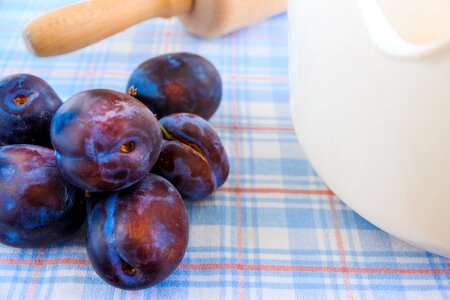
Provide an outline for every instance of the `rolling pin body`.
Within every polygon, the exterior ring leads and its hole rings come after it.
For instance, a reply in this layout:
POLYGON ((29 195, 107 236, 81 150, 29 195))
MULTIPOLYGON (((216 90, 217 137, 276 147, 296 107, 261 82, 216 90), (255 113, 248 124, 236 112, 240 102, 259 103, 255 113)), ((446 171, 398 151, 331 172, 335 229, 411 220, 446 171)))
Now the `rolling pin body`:
POLYGON ((212 38, 229 33, 233 31, 246 26, 263 20, 271 16, 281 13, 287 9, 287 0, 195 0, 195 5, 190 12, 179 16, 180 20, 187 29, 198 36, 206 38, 212 38))
POLYGON ((24 29, 24 40, 30 52, 37 56, 50 56, 68 53, 87 46, 150 18, 179 16, 181 21, 189 31, 201 37, 210 38, 225 34, 242 27, 260 21, 287 9, 287 0, 155 0, 92 0, 66 6, 45 14, 30 22, 24 29))

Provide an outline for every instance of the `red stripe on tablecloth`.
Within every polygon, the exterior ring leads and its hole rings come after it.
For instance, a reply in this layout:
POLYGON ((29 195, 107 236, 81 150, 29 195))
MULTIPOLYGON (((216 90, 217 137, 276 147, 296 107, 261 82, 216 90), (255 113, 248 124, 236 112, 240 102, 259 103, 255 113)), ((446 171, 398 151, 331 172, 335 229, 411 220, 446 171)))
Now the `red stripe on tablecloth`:
MULTIPOLYGON (((174 33, 173 30, 165 30, 164 35, 163 39, 164 39, 163 53, 168 53, 170 52, 171 44, 172 44, 170 40, 174 37, 174 33)), ((166 24, 165 28, 169 28, 170 27, 172 29, 173 27, 173 20, 171 19, 167 21, 166 24)))
POLYGON ((69 265, 90 265, 90 263, 88 259, 66 258, 59 258, 39 259, 41 258, 35 259, 23 259, 7 258, 4 258, 0 259, 0 264, 21 265, 41 266, 56 265, 62 264, 69 265))
POLYGON ((232 74, 227 76, 228 75, 223 76, 223 79, 226 80, 238 81, 239 80, 251 81, 258 82, 258 81, 265 82, 288 82, 290 78, 283 76, 244 76, 232 74))
POLYGON ((138 290, 133 290, 135 291, 128 291, 131 292, 131 300, 135 300, 139 299, 139 294, 140 294, 138 290))
MULTIPOLYGON (((28 300, 33 299, 36 291, 37 280, 39 277, 40 272, 40 268, 35 268, 32 273, 32 277, 30 281, 28 282, 29 284, 27 292, 25 299, 28 300)), ((44 249, 39 249, 38 252, 38 259, 42 261, 42 257, 44 257, 45 251, 44 249)))
POLYGON ((278 127, 250 126, 226 125, 213 124, 214 128, 219 129, 231 130, 244 131, 273 131, 290 132, 294 132, 294 128, 290 127, 278 127))
MULTIPOLYGON (((224 76, 221 78, 225 81, 230 81, 234 82, 238 81, 257 82, 288 82, 288 78, 280 76, 259 76, 245 75, 239 76, 232 75, 228 76, 224 76)), ((33 68, 33 74, 36 74, 38 76, 42 76, 51 74, 55 76, 62 76, 73 77, 78 76, 83 77, 87 77, 92 75, 92 70, 86 70, 79 73, 69 70, 63 70, 43 69, 33 68)), ((99 70, 98 76, 108 76, 113 77, 128 78, 131 74, 130 72, 114 71, 107 71, 99 70)), ((27 71, 26 70, 7 69, 3 71, 4 76, 27 71)), ((163 49, 164 48, 170 49, 170 43, 168 43, 163 45, 163 49)), ((167 33, 163 36, 166 38, 171 36, 171 33, 167 33)))
MULTIPOLYGON (((446 269, 418 268, 382 268, 372 267, 370 268, 360 267, 324 266, 303 266, 259 264, 225 263, 207 263, 201 264, 189 263, 189 264, 180 264, 179 269, 184 270, 220 270, 225 269, 232 270, 255 271, 280 272, 321 273, 341 273, 364 274, 375 274, 373 273, 400 275, 421 275, 444 274, 450 274, 450 267, 446 269)), ((27 259, 1 258, 0 264, 8 265, 31 266, 66 265, 80 265, 87 266, 91 264, 88 259, 74 258, 35 259, 37 260, 27 259)))
POLYGON ((380 273, 381 274, 408 275, 418 275, 441 274, 450 274, 450 269, 436 269, 426 268, 422 269, 418 268, 367 268, 359 267, 337 266, 336 267, 330 266, 297 266, 279 265, 257 264, 230 264, 212 263, 210 264, 183 264, 179 266, 180 269, 187 270, 215 270, 228 269, 233 270, 256 271, 287 272, 318 273, 343 273, 366 274, 380 273))
POLYGON ((348 300, 349 299, 354 299, 352 291, 351 283, 350 278, 347 271, 348 267, 346 260, 343 242, 337 211, 335 203, 335 198, 330 195, 329 198, 329 203, 331 210, 331 217, 334 229, 335 237, 338 250, 339 254, 339 260, 342 267, 344 271, 344 284, 348 300))
POLYGON ((222 187, 217 190, 218 191, 226 192, 243 193, 273 193, 296 194, 319 195, 323 195, 332 196, 334 195, 332 191, 330 190, 320 190, 298 189, 276 188, 252 188, 230 187, 222 187))
MULTIPOLYGON (((99 51, 96 49, 98 49, 100 44, 99 43, 95 43, 97 44, 92 45, 92 50, 91 61, 90 61, 88 69, 85 71, 84 71, 86 79, 87 78, 92 78, 96 68, 95 67, 97 62, 97 58, 99 54, 99 51)), ((85 80, 82 85, 82 89, 88 89, 90 85, 91 81, 90 79, 86 80, 85 80)), ((78 74, 76 77, 77 78, 79 78, 78 74)), ((81 71, 77 69, 77 73, 79 71, 81 71)))
MULTIPOLYGON (((241 208, 240 185, 240 159, 239 136, 239 130, 233 130, 233 137, 234 163, 235 161, 234 169, 235 171, 234 176, 235 188, 234 193, 236 212, 236 233, 237 255, 238 264, 242 263, 242 231, 241 208)), ((233 124, 235 126, 239 125, 236 81, 232 81, 231 108, 233 124)), ((237 63, 236 59, 237 55, 237 47, 236 34, 232 34, 231 38, 232 62, 232 67, 236 73, 237 71, 237 63)), ((237 273, 238 285, 238 299, 240 300, 244 299, 244 278, 241 270, 237 273)))
MULTIPOLYGON (((156 37, 160 36, 159 32, 154 30, 153 31, 149 30, 144 30, 140 29, 137 31, 129 31, 121 32, 122 36, 131 37, 138 35, 142 36, 142 37, 150 40, 156 37)), ((252 41, 266 41, 268 40, 275 41, 273 40, 285 42, 285 36, 281 35, 264 34, 256 32, 252 32, 252 41)), ((186 37, 191 38, 193 35, 184 30, 182 31, 178 31, 174 28, 173 36, 178 38, 182 38, 186 37)), ((10 30, 14 30, 17 28, 12 26, 11 25, 10 30)), ((6 32, 9 28, 1 28, 6 32)))

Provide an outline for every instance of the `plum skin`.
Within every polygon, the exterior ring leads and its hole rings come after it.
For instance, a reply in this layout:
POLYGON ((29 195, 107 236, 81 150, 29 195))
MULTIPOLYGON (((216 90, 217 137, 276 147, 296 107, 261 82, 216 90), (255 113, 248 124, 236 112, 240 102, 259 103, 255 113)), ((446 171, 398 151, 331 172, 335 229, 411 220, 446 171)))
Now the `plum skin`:
POLYGON ((205 198, 226 181, 229 173, 229 163, 226 151, 218 135, 209 122, 196 115, 188 113, 179 113, 170 115, 160 119, 160 125, 163 131, 163 141, 160 155, 154 169, 156 173, 160 174, 167 179, 177 188, 185 200, 199 200, 205 198))
POLYGON ((181 197, 177 190, 166 179, 150 173, 140 182, 126 189, 111 193, 98 193, 92 196, 88 201, 87 234, 86 242, 88 255, 92 265, 97 274, 108 283, 116 287, 131 290, 147 288, 160 282, 169 276, 181 262, 187 247, 189 234, 189 226, 187 213, 181 197))
POLYGON ((40 78, 33 75, 21 73, 8 76, 0 80, 0 129, 0 145, 21 144, 34 144, 47 147, 51 147, 50 136, 50 125, 52 117, 56 111, 63 103, 50 85, 40 78))
POLYGON ((82 192, 66 182, 57 168, 53 150, 33 145, 12 145, 0 147, 0 242, 9 246, 25 248, 46 246, 57 242, 70 235, 83 224, 85 217, 85 206, 82 200, 82 192))
POLYGON ((133 71, 129 79, 127 86, 127 93, 135 97, 146 105, 156 114, 158 119, 173 113, 187 112, 196 114, 208 120, 214 113, 217 109, 220 103, 222 95, 222 83, 220 75, 217 70, 211 63, 201 56, 189 53, 172 53, 155 57, 144 62, 133 71))
POLYGON ((74 185, 84 190, 93 192, 102 191, 113 191, 127 187, 142 179, 150 170, 159 155, 162 138, 158 123, 152 112, 144 105, 134 98, 126 94, 106 89, 96 89, 79 92, 66 101, 58 110, 54 116, 51 125, 51 138, 56 154, 57 163, 66 179, 74 185))

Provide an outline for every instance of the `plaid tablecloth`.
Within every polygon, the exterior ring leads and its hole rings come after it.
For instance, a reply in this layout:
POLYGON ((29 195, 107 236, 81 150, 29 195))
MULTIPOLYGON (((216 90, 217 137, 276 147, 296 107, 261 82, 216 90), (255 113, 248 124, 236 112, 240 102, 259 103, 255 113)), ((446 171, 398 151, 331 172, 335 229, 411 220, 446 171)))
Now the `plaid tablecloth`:
POLYGON ((155 287, 144 290, 129 292, 113 288, 99 279, 89 264, 84 245, 84 235, 82 230, 72 239, 52 248, 23 250, 0 246, 0 299, 64 299, 383 299, 450 299, 450 272, 448 260, 417 249, 392 237, 365 221, 331 193, 309 165, 297 141, 290 118, 288 85, 287 16, 281 15, 248 29, 211 41, 199 40, 186 33, 176 19, 148 21, 76 53, 52 58, 34 58, 27 52, 21 38, 21 30, 24 24, 41 13, 71 2, 67 1, 0 0, 0 73, 1 77, 18 72, 32 73, 47 80, 64 100, 79 91, 91 88, 107 88, 124 91, 129 74, 139 63, 158 54, 180 51, 194 52, 204 56, 215 64, 223 77, 224 93, 220 108, 212 119, 228 151, 231 167, 229 179, 213 196, 203 202, 187 203, 191 234, 187 253, 180 267, 165 281, 155 287))

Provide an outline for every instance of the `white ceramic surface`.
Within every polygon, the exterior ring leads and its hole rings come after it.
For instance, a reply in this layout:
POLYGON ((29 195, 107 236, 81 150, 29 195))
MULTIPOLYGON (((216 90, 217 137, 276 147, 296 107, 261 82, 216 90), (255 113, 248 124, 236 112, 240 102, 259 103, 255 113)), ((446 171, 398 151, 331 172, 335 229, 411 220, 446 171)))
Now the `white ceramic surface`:
POLYGON ((289 5, 290 39, 290 74, 292 115, 299 140, 314 168, 332 190, 353 209, 378 227, 412 244, 450 258, 450 0, 290 0, 289 5))

